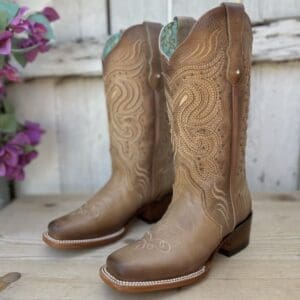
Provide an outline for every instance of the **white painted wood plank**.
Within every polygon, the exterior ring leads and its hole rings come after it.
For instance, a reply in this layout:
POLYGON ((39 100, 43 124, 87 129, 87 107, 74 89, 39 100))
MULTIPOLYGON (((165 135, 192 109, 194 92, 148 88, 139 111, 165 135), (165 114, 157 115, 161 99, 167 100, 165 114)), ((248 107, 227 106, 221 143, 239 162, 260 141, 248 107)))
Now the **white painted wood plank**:
POLYGON ((17 2, 28 7, 33 10, 40 10, 47 6, 53 6, 58 12, 61 18, 53 24, 55 35, 57 42, 75 41, 85 39, 91 39, 100 40, 107 35, 107 27, 106 4, 106 0, 91 0, 87 1, 83 0, 18 0, 17 2))
POLYGON ((101 78, 71 78, 60 81, 56 86, 56 95, 57 107, 56 105, 57 118, 59 153, 59 167, 61 186, 61 192, 94 192, 105 183, 110 175, 111 170, 109 150, 109 143, 106 104, 103 83, 101 78))
MULTIPOLYGON (((105 261, 108 254, 135 239, 140 238, 149 226, 140 221, 133 223, 128 233, 120 240, 110 245, 84 251, 59 251, 48 248, 41 242, 41 234, 49 220, 76 207, 89 196, 68 196, 59 197, 50 196, 38 197, 29 197, 17 200, 0 212, 0 277, 9 272, 21 272, 21 278, 0 293, 0 299, 29 300, 51 300, 56 299, 67 300, 126 299, 130 300, 141 299, 141 295, 127 294, 121 294, 107 287, 98 277, 98 269, 105 261), (28 217, 24 224, 24 215, 28 217)), ((300 245, 299 232, 300 221, 298 213, 300 202, 300 193, 292 194, 253 194, 254 217, 252 226, 251 241, 249 247, 237 255, 229 258, 217 254, 207 279, 192 286, 167 292, 143 294, 143 298, 151 300, 158 299, 176 299, 180 300, 205 299, 299 299, 300 295, 299 283, 300 275, 299 249, 300 245)))
POLYGON ((17 194, 44 193, 58 193, 61 191, 60 186, 59 161, 58 152, 56 119, 55 94, 55 79, 41 79, 21 83, 23 84, 10 85, 8 90, 9 98, 13 103, 16 109, 17 118, 21 121, 28 120, 39 122, 46 131, 42 138, 42 142, 38 147, 39 157, 30 164, 26 169, 26 179, 17 185, 17 194))
POLYGON ((300 16, 300 0, 280 0, 276 1, 272 0, 241 0, 245 6, 246 10, 250 17, 253 23, 262 22, 270 20, 298 17, 300 16))
MULTIPOLYGON (((23 78, 34 78, 44 76, 56 77, 61 76, 100 76, 102 72, 101 55, 104 42, 97 42, 88 40, 78 43, 64 43, 58 45, 43 55, 40 55, 34 64, 29 64, 22 72, 23 78)), ((270 61, 287 61, 300 59, 300 22, 296 20, 292 19, 269 23, 268 25, 253 27, 254 36, 253 49, 253 62, 270 61)))
POLYGON ((39 56, 35 62, 27 65, 25 69, 21 70, 22 78, 50 77, 71 76, 98 76, 102 75, 102 69, 101 56, 103 48, 103 43, 89 40, 79 43, 73 42, 64 43, 53 47, 50 51, 39 56))
POLYGON ((250 185, 252 191, 289 191, 296 190, 299 186, 300 128, 300 104, 299 93, 300 71, 300 62, 289 62, 291 63, 273 64, 258 64, 253 67, 251 86, 250 118, 249 123, 247 155, 247 168, 250 185))
POLYGON ((111 24, 112 34, 122 29, 125 29, 130 26, 147 21, 166 23, 168 14, 168 0, 154 0, 150 1, 144 0, 129 0, 125 1, 121 0, 110 0, 110 6, 111 24))
POLYGON ((39 11, 45 7, 48 6, 53 6, 53 1, 51 0, 15 0, 17 1, 14 1, 20 5, 25 6, 29 8, 33 11, 39 11))
POLYGON ((52 0, 53 7, 55 7, 61 16, 61 19, 54 24, 57 42, 68 41, 72 41, 93 38, 91 39, 100 40, 107 35, 107 27, 106 4, 106 0, 88 0, 90 1, 82 0, 52 0))
POLYGON ((172 3, 172 15, 173 17, 178 16, 189 16, 194 18, 197 20, 205 13, 209 10, 215 7, 220 5, 220 4, 225 1, 215 0, 205 0, 203 1, 191 0, 187 2, 186 0, 173 0, 172 3))
POLYGON ((300 58, 300 21, 295 19, 289 19, 291 20, 286 20, 274 22, 267 25, 253 27, 254 38, 253 45, 253 59, 255 62, 266 61, 278 61, 295 60, 300 58))
MULTIPOLYGON (((244 4, 246 11, 249 15, 253 23, 261 23, 265 21, 296 17, 300 16, 300 1, 296 0, 281 0, 277 1, 271 0, 236 0, 230 2, 239 2, 244 4)), ((188 1, 182 0, 172 0, 172 16, 191 16, 197 19, 199 18, 210 9, 220 5, 224 1, 220 0, 201 0, 203 1, 193 0, 188 1)))

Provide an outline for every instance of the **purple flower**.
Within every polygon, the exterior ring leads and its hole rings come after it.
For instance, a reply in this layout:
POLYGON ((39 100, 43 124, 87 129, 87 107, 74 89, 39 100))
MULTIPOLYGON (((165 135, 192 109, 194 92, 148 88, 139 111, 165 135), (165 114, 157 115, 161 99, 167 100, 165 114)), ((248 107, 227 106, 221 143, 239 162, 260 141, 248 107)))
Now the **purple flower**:
POLYGON ((19 181, 25 179, 24 167, 30 163, 34 159, 38 156, 38 152, 34 150, 30 150, 29 152, 26 152, 26 146, 30 145, 28 137, 26 137, 19 132, 16 137, 4 146, 0 148, 0 176, 4 176, 11 180, 17 180, 19 181))
POLYGON ((13 81, 19 81, 21 80, 18 73, 18 70, 14 67, 8 63, 6 63, 0 71, 0 76, 3 76, 7 78, 8 80, 13 81))
POLYGON ((5 166, 15 167, 18 165, 19 159, 19 155, 23 152, 21 148, 17 146, 9 144, 8 144, 1 148, 0 153, 0 163, 7 165, 5 166))
POLYGON ((29 29, 29 23, 28 21, 23 19, 23 18, 25 14, 28 9, 27 7, 21 7, 18 11, 17 15, 11 20, 10 24, 10 28, 12 28, 16 33, 20 33, 29 29))
POLYGON ((25 124, 24 129, 24 133, 26 134, 30 141, 30 144, 33 146, 38 145, 41 139, 41 135, 45 132, 40 126, 40 124, 28 121, 26 121, 25 124))
POLYGON ((50 7, 45 7, 42 12, 43 15, 47 18, 49 22, 52 22, 58 20, 60 17, 56 10, 50 7))
POLYGON ((22 166, 19 166, 15 167, 6 167, 6 177, 11 180, 15 180, 19 181, 24 180, 25 176, 24 171, 22 166))
POLYGON ((26 133, 24 132, 20 132, 16 134, 14 138, 10 141, 10 144, 21 146, 23 146, 30 145, 31 143, 30 139, 26 133))
POLYGON ((4 31, 0 33, 0 54, 3 55, 9 55, 11 52, 11 39, 13 34, 9 31, 4 31))
POLYGON ((15 26, 19 25, 22 21, 25 14, 28 9, 27 7, 20 7, 20 9, 18 11, 16 16, 10 21, 10 25, 15 26))
POLYGON ((31 38, 32 36, 34 40, 38 42, 39 41, 43 40, 46 33, 47 33, 47 29, 43 24, 36 22, 29 22, 29 27, 31 38))
POLYGON ((32 49, 25 52, 24 55, 27 61, 29 62, 33 62, 36 58, 39 52, 43 53, 49 50, 51 48, 48 44, 48 40, 44 38, 44 36, 47 31, 46 27, 42 24, 38 23, 30 22, 30 33, 28 38, 27 39, 23 39, 20 44, 20 48, 24 49, 28 48, 32 48, 32 49))
POLYGON ((24 55, 27 61, 29 62, 33 62, 36 58, 39 52, 38 46, 39 48, 39 42, 37 42, 33 39, 30 37, 27 39, 23 39, 20 44, 20 48, 23 49, 29 48, 35 46, 37 46, 30 50, 25 52, 24 55))
POLYGON ((20 165, 24 166, 28 164, 34 159, 38 156, 38 152, 34 150, 32 151, 31 151, 20 156, 20 165))

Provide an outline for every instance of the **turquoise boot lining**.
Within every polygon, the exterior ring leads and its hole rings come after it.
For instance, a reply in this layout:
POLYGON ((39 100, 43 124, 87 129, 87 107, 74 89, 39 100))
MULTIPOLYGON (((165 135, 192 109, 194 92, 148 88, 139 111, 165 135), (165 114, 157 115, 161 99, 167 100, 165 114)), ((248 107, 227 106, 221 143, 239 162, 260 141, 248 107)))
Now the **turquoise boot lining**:
POLYGON ((160 47, 160 51, 169 59, 171 57, 178 45, 178 39, 177 35, 178 29, 178 22, 176 18, 171 22, 164 26, 160 34, 160 39, 159 43, 160 47))
POLYGON ((106 42, 103 50, 102 59, 105 59, 106 57, 118 43, 120 41, 122 34, 121 30, 120 32, 114 34, 110 36, 106 42))
MULTIPOLYGON (((164 26, 161 32, 160 37, 160 49, 163 54, 169 59, 171 57, 178 45, 178 40, 177 36, 178 28, 178 22, 176 18, 171 22, 164 26)), ((102 56, 102 59, 105 59, 107 56, 118 43, 120 40, 122 35, 121 31, 117 33, 110 36, 105 44, 102 56)))

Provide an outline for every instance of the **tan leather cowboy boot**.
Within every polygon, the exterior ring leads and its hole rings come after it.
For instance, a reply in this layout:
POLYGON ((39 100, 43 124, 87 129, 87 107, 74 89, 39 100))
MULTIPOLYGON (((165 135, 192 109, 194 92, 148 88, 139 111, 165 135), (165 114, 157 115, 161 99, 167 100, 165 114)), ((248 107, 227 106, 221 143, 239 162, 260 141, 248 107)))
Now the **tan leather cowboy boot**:
POLYGON ((112 175, 109 181, 96 195, 80 208, 67 215, 52 221, 49 225, 48 232, 43 235, 43 239, 49 246, 57 248, 79 248, 95 246, 114 241, 122 236, 129 221, 136 215, 149 222, 157 221, 165 211, 170 201, 173 181, 172 148, 170 141, 170 130, 168 121, 160 67, 160 60, 158 46, 158 36, 161 28, 161 24, 151 23, 145 23, 140 25, 133 26, 122 33, 116 34, 109 39, 104 50, 103 58, 104 80, 109 118, 109 132, 111 141, 112 175))
POLYGON ((100 274, 104 282, 115 289, 128 292, 141 292, 174 288, 188 285, 202 278, 208 271, 212 257, 218 251, 228 256, 232 255, 246 247, 249 241, 251 218, 251 200, 245 176, 245 148, 249 93, 249 82, 252 38, 251 25, 242 5, 225 4, 207 13, 196 22, 178 19, 163 28, 160 35, 160 49, 162 58, 169 117, 171 124, 171 133, 175 159, 175 181, 172 201, 163 218, 148 231, 143 238, 113 253, 108 257, 106 266, 101 268, 100 274))

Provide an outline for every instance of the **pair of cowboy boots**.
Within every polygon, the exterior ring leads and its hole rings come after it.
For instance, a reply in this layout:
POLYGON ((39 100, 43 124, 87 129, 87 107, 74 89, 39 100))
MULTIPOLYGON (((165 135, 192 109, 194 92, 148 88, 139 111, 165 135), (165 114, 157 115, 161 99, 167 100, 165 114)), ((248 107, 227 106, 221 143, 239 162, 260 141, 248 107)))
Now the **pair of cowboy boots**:
POLYGON ((111 179, 97 195, 78 210, 51 223, 43 239, 51 246, 61 248, 80 248, 109 242, 118 238, 123 234, 130 219, 137 215, 148 221, 160 220, 140 239, 112 253, 107 259, 106 265, 100 268, 100 275, 104 282, 117 290, 129 292, 140 292, 174 288, 188 285, 199 280, 208 272, 212 258, 217 251, 230 256, 248 246, 251 224, 251 199, 245 175, 245 152, 252 40, 251 25, 242 5, 225 3, 207 13, 197 21, 190 18, 178 18, 164 27, 154 23, 143 23, 111 37, 108 41, 103 53, 104 78, 109 116, 113 171, 111 179))

